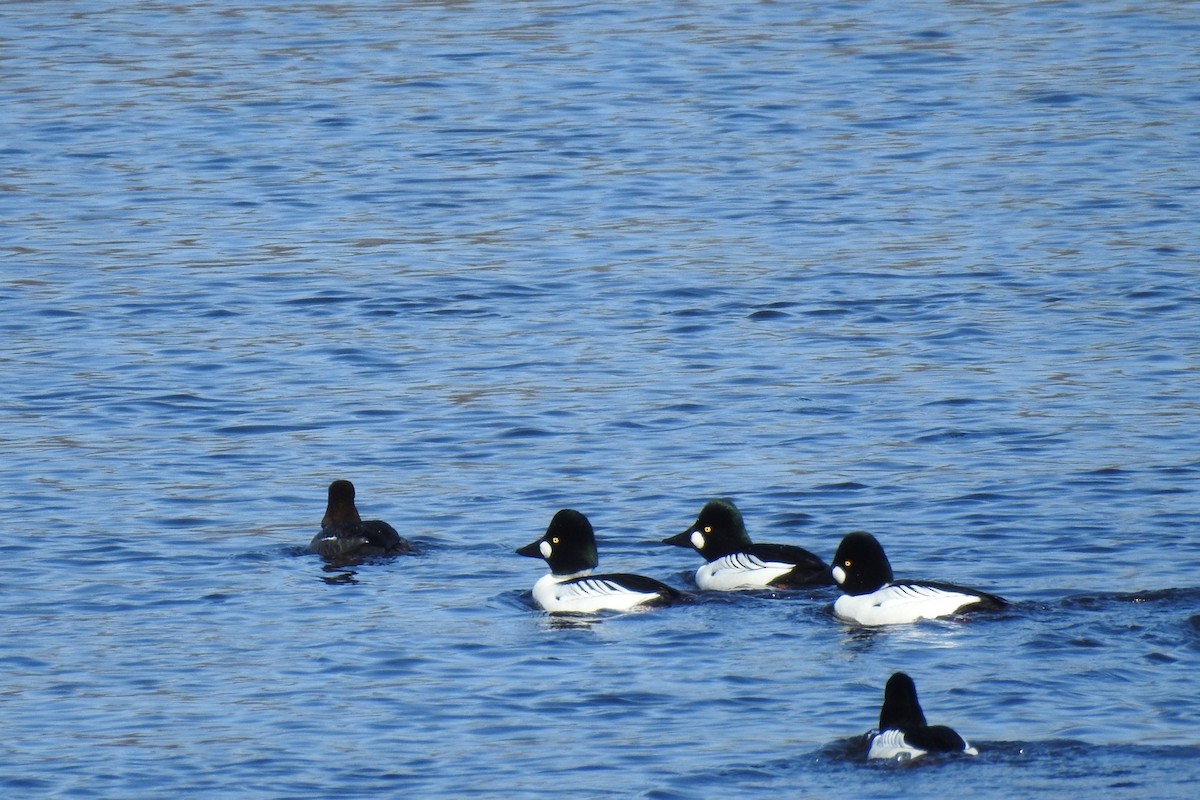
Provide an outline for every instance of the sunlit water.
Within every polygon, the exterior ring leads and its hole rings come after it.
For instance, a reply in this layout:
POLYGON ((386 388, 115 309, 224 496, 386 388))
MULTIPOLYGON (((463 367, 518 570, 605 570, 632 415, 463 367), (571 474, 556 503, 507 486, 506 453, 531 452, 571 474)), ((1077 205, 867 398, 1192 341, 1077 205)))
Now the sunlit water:
POLYGON ((10 797, 442 797, 1077 796, 1191 798, 1200 772, 1200 213, 1200 8, 1194 3, 250 3, 22 4, 0 6, 1 477, 7 574, 0 590, 0 785, 10 797), (600 534, 601 567, 649 574, 688 589, 697 556, 659 543, 720 494, 735 498, 757 540, 803 544, 828 558, 848 530, 874 531, 902 576, 949 579, 1005 595, 1014 607, 998 617, 855 632, 829 616, 833 592, 701 597, 681 607, 596 620, 556 621, 531 608, 528 592, 543 566, 513 554, 566 505, 588 513, 600 534), (897 669, 914 675, 930 721, 955 725, 982 755, 909 767, 865 762, 858 737, 876 723, 884 682, 897 669), (304 552, 333 477, 355 481, 361 509, 418 542, 420 555, 336 570, 304 552))

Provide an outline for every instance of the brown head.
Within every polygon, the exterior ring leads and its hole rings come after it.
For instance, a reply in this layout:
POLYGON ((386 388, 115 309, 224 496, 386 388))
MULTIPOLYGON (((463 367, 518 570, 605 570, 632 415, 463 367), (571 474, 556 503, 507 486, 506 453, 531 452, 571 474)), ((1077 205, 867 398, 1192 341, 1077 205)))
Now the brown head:
POLYGON ((361 519, 354 502, 355 494, 355 488, 349 480, 335 480, 329 485, 327 509, 321 523, 322 528, 359 523, 361 519))

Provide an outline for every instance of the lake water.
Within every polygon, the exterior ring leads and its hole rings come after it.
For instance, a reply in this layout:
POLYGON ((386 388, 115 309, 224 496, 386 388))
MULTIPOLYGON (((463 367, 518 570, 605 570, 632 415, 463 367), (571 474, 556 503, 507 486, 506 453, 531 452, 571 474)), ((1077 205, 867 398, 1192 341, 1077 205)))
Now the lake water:
POLYGON ((0 7, 0 389, 0 500, 8 510, 0 549, 8 566, 0 591, 0 784, 6 797, 561 797, 677 799, 773 797, 1193 797, 1200 767, 1200 4, 1192 2, 648 2, 12 3, 0 7), (658 540, 683 529, 714 496, 734 497, 757 541, 802 544, 828 559, 848 530, 875 532, 901 576, 951 580, 1005 595, 1014 607, 1000 616, 860 632, 831 618, 832 591, 698 597, 689 605, 595 620, 553 620, 529 605, 542 565, 511 552, 540 535, 556 509, 578 507, 597 526, 602 570, 643 572, 687 590, 699 558, 658 540), (856 738, 874 725, 888 674, 913 674, 930 721, 953 725, 981 750, 980 757, 905 766, 865 762, 856 738), (354 480, 364 516, 385 518, 420 546, 419 556, 335 569, 306 553, 333 478, 354 480))

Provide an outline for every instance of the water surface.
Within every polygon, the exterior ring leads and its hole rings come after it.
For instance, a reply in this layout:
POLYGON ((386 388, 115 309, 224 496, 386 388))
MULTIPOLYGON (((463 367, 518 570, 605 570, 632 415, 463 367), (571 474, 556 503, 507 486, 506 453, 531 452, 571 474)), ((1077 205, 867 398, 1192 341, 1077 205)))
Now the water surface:
POLYGON ((1200 16, 1194 3, 650 3, 213 3, 172 4, 7 4, 0 12, 0 330, 0 493, 5 505, 0 782, 12 796, 548 796, 682 798, 830 795, 1191 797, 1200 771, 1200 493, 1200 346, 1197 231, 1200 16), (867 528, 884 542, 898 574, 977 585, 1014 602, 1000 617, 856 632, 829 616, 833 592, 701 597, 682 607, 591 621, 551 620, 528 603, 540 565, 513 555, 567 505, 588 513, 600 535, 601 565, 690 587, 696 556, 661 544, 715 495, 735 498, 756 540, 802 544, 828 558, 845 532, 867 528), (931 721, 954 725, 982 751, 978 758, 904 767, 864 762, 856 738, 874 725, 888 674, 912 673, 931 721), (354 480, 364 514, 386 519, 421 546, 421 555, 337 570, 304 553, 333 478, 354 480))

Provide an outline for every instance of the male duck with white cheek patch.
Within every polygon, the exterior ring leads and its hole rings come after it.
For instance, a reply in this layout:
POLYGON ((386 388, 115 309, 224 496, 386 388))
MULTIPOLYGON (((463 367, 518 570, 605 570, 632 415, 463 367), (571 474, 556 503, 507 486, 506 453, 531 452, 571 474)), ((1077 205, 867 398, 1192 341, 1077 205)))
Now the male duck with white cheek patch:
POLYGON ((799 546, 778 544, 755 544, 749 539, 741 513, 730 499, 717 499, 706 504, 695 523, 683 532, 663 540, 665 544, 694 548, 707 562, 696 570, 695 577, 697 586, 702 590, 729 591, 781 588, 787 589, 832 585, 828 567, 819 557, 799 546))
POLYGON ((899 624, 969 612, 998 610, 1008 605, 1005 600, 992 594, 951 584, 925 581, 895 581, 890 564, 881 545, 870 533, 854 532, 844 537, 835 555, 831 575, 844 594, 835 601, 833 608, 835 615, 844 620, 867 626, 899 624))
POLYGON ((594 531, 586 516, 572 509, 563 509, 556 513, 543 537, 515 551, 520 555, 544 558, 551 570, 534 584, 533 598, 540 607, 551 613, 594 613, 600 611, 626 611, 634 608, 668 604, 682 598, 681 593, 667 585, 648 577, 622 573, 591 575, 598 562, 594 531))

